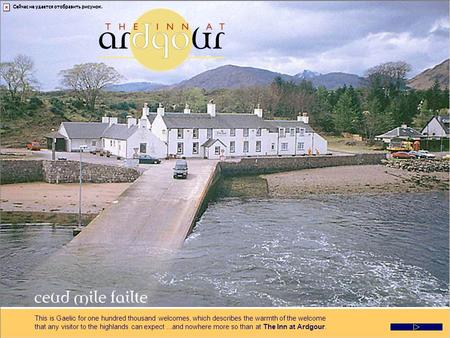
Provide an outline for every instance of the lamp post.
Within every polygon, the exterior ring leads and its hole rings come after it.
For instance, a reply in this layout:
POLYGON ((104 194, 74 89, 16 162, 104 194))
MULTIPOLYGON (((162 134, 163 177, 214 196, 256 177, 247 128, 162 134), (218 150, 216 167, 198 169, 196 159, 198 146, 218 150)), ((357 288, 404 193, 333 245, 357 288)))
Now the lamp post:
MULTIPOLYGON (((52 161, 55 161, 56 157, 55 155, 56 145, 56 136, 53 134, 52 143, 52 161)), ((53 128, 52 131, 54 133, 55 131, 53 128)))
POLYGON ((83 150, 87 149, 87 145, 81 145, 79 148, 80 152, 80 156, 79 173, 79 199, 78 218, 78 227, 81 228, 82 224, 82 215, 81 217, 82 211, 82 165, 82 156, 83 150))

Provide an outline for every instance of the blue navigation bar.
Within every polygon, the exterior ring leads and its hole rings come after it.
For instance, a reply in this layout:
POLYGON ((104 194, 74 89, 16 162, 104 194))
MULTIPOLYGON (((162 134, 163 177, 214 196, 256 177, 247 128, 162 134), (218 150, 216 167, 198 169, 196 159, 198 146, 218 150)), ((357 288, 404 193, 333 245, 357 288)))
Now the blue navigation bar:
POLYGON ((390 326, 390 330, 393 331, 442 331, 443 329, 443 324, 441 323, 391 323, 390 326))

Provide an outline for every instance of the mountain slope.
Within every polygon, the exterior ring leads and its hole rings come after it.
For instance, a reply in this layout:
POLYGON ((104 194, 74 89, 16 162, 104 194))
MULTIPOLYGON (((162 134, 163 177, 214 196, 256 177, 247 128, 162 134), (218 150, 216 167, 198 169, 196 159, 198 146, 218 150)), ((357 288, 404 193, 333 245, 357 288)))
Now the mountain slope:
POLYGON ((107 86, 104 91, 119 92, 146 92, 158 90, 163 88, 167 86, 166 85, 150 82, 129 82, 131 83, 118 84, 107 86))
POLYGON ((293 80, 294 78, 288 75, 274 72, 263 69, 248 67, 243 67, 232 65, 225 65, 199 74, 187 80, 185 80, 173 86, 176 88, 188 88, 197 87, 209 90, 223 88, 239 88, 255 86, 262 86, 270 84, 278 75, 285 80, 293 80))
POLYGON ((415 89, 420 90, 424 90, 429 88, 433 86, 435 79, 439 82, 441 89, 449 88, 449 58, 441 63, 433 67, 434 68, 427 69, 413 78, 407 82, 409 86, 415 89))
POLYGON ((323 74, 313 77, 309 79, 315 87, 322 86, 328 89, 336 89, 345 85, 347 86, 352 86, 355 88, 363 87, 366 83, 365 79, 357 75, 353 74, 338 72, 330 72, 332 73, 323 74))
POLYGON ((316 86, 323 86, 329 89, 335 89, 345 85, 349 86, 351 85, 356 88, 363 86, 365 83, 364 79, 354 74, 335 72, 334 73, 322 74, 310 71, 304 71, 293 76, 258 68, 248 67, 243 67, 232 65, 226 65, 199 74, 189 79, 174 85, 170 88, 188 88, 197 87, 209 90, 223 88, 241 88, 255 86, 261 86, 270 85, 275 78, 279 76, 286 81, 292 81, 298 83, 304 80, 310 81, 316 86))

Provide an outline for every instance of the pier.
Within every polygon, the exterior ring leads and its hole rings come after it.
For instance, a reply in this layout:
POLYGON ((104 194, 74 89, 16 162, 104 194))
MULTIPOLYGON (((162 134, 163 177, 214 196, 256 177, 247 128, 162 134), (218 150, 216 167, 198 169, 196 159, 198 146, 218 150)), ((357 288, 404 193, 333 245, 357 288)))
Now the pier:
POLYGON ((180 247, 191 230, 201 205, 215 176, 217 161, 205 160, 188 160, 189 174, 187 179, 172 179, 172 171, 175 161, 164 161, 158 165, 153 165, 147 170, 126 190, 122 193, 118 199, 105 209, 67 245, 68 249, 77 247, 101 245, 114 247, 135 246, 170 249, 175 249, 180 247))

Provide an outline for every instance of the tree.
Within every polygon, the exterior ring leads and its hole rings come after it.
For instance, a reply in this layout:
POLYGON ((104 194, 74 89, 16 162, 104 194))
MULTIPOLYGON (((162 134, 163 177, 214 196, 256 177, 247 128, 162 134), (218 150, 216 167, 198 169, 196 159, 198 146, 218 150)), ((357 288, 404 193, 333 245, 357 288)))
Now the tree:
POLYGON ((83 64, 78 64, 69 69, 60 71, 62 78, 61 83, 66 87, 73 90, 79 97, 85 101, 87 109, 90 111, 95 111, 95 104, 97 99, 101 93, 103 88, 107 86, 118 82, 122 77, 114 68, 102 63, 87 63, 83 64))
POLYGON ((355 92, 352 88, 345 91, 341 96, 336 104, 334 111, 333 118, 335 129, 338 133, 345 132, 350 132, 354 133, 358 132, 361 122, 361 116, 360 109, 355 97, 355 92))
POLYGON ((18 102, 23 103, 28 94, 36 87, 37 83, 33 75, 34 69, 34 64, 31 58, 25 55, 17 55, 12 62, 8 62, 0 63, 0 74, 1 78, 5 83, 12 102, 18 102))
POLYGON ((389 62, 378 65, 367 70, 366 74, 369 80, 371 87, 374 83, 374 81, 382 85, 386 92, 389 97, 391 89, 397 91, 402 90, 406 88, 406 77, 407 73, 411 71, 411 66, 407 63, 403 61, 398 61, 396 62, 389 62))
POLYGON ((428 100, 423 100, 425 101, 421 101, 417 108, 419 112, 413 119, 413 126, 416 128, 421 130, 424 127, 434 114, 434 111, 431 109, 429 109, 428 100))

